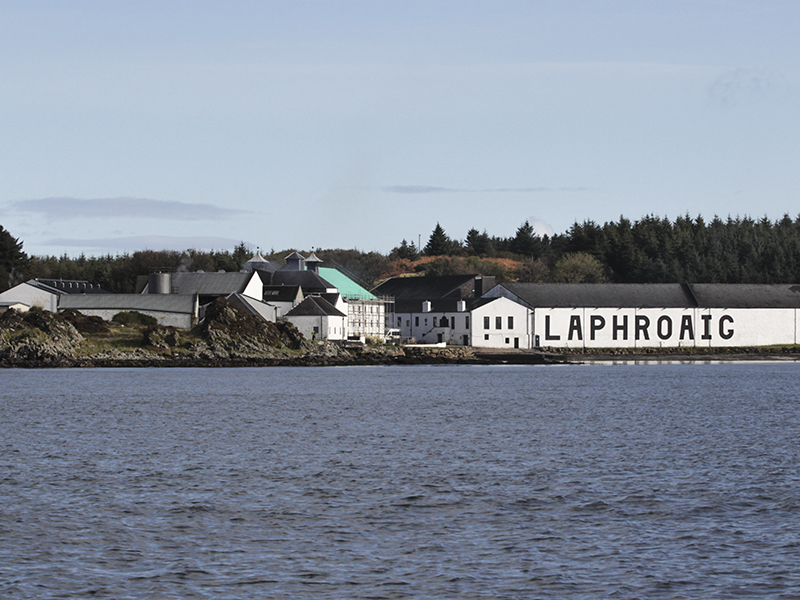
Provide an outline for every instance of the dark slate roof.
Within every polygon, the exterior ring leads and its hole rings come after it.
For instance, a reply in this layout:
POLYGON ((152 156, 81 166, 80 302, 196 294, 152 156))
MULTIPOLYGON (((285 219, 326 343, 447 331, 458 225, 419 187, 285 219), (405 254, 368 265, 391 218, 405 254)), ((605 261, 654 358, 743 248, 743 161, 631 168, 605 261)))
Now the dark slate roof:
MULTIPOLYGON (((380 296, 392 296, 396 299, 410 299, 431 300, 450 296, 461 297, 460 288, 474 282, 476 275, 432 276, 414 277, 395 277, 384 282, 372 290, 373 294, 380 296)), ((470 296, 471 288, 464 296, 470 296)))
POLYGON ((130 310, 139 311, 143 310, 189 314, 194 314, 196 297, 192 295, 154 294, 150 295, 146 294, 64 294, 59 299, 59 310, 69 309, 82 310, 130 310))
POLYGON ((224 296, 236 292, 242 292, 253 275, 250 273, 228 272, 203 273, 199 272, 171 273, 171 288, 173 294, 195 294, 210 296, 224 296))
POLYGON ((784 284, 770 285, 748 284, 689 284, 700 306, 712 308, 800 308, 800 285, 784 284))
POLYGON ((55 279, 37 278, 26 282, 47 291, 70 294, 111 294, 112 292, 104 289, 98 284, 94 284, 88 281, 82 280, 71 280, 55 279))
MULTIPOLYGON (((454 313, 458 312, 458 305, 459 299, 454 298, 431 299, 431 313, 454 313)), ((398 314, 415 313, 422 313, 422 306, 423 300, 411 299, 401 299, 395 301, 394 313, 398 314)), ((470 311, 498 299, 493 297, 486 298, 473 298, 463 299, 466 304, 466 310, 470 311)))
POLYGON ((312 271, 307 271, 281 270, 273 272, 257 270, 265 286, 300 286, 304 294, 315 293, 325 293, 329 289, 336 289, 334 286, 312 271))
POLYGON ((308 296, 302 302, 286 313, 286 316, 327 316, 346 317, 346 315, 337 309, 325 299, 318 296, 308 296))
POLYGON ((750 308, 800 307, 800 286, 787 285, 709 284, 549 284, 507 283, 497 287, 506 289, 532 307, 594 307, 677 308, 731 308, 735 307, 750 308))
POLYGON ((298 297, 302 298, 303 297, 300 285, 290 286, 279 286, 265 285, 263 288, 263 297, 266 302, 294 302, 298 297))

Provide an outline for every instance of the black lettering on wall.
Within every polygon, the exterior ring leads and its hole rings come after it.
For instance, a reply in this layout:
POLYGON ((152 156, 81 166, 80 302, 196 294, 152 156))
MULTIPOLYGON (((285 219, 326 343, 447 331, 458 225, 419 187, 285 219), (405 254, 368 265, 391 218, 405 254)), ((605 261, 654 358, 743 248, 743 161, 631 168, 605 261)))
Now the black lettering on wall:
POLYGON ((700 339, 707 340, 711 340, 712 338, 710 331, 710 328, 712 316, 709 314, 700 315, 703 322, 703 333, 700 339))
POLYGON ((554 340, 561 340, 560 335, 551 335, 550 330, 550 315, 545 315, 545 340, 551 341, 554 340))
POLYGON ((726 321, 733 326, 734 320, 730 315, 723 315, 719 321, 719 334, 721 338, 727 340, 732 338, 734 334, 733 328, 725 329, 724 325, 726 321))
POLYGON ((622 318, 622 322, 621 326, 618 322, 618 316, 614 314, 612 321, 612 339, 617 341, 618 337, 618 332, 622 332, 622 339, 627 341, 628 337, 628 316, 623 314, 622 318))
POLYGON ((568 339, 569 341, 573 340, 573 334, 577 332, 577 339, 582 341, 582 332, 580 316, 578 315, 572 315, 570 318, 570 322, 568 334, 568 339))
POLYGON ((642 315, 637 315, 635 318, 636 327, 635 325, 635 340, 650 340, 648 330, 650 323, 649 317, 642 315))
POLYGON ((670 338, 672 334, 672 329, 673 325, 670 317, 665 315, 659 318, 657 322, 657 331, 658 337, 662 340, 666 340, 670 338))
POLYGON ((605 320, 602 316, 598 315, 592 315, 590 318, 590 338, 592 341, 595 340, 595 333, 600 330, 604 328, 605 324, 605 320))
POLYGON ((694 340, 694 335, 692 317, 689 315, 683 315, 681 321, 681 326, 679 338, 681 340, 685 340, 685 334, 689 333, 688 334, 688 339, 694 340))

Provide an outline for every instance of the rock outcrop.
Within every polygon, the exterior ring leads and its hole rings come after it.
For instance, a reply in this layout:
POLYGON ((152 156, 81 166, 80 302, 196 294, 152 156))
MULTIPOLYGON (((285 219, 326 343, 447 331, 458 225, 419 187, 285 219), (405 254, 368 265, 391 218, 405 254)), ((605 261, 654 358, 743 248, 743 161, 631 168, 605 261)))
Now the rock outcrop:
POLYGON ((58 315, 37 309, 22 313, 13 310, 8 310, 0 316, 0 359, 13 364, 22 363, 56 363, 63 360, 74 358, 75 350, 84 338, 72 324, 58 315))

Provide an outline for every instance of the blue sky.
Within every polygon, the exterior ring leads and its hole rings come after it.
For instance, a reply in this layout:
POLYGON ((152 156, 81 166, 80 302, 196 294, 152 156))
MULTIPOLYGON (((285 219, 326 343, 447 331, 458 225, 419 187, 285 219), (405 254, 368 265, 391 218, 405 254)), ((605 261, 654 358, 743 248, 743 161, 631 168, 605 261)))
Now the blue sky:
POLYGON ((381 0, 203 1, 0 1, 0 224, 23 241, 28 254, 100 254, 163 248, 232 249, 239 241, 266 249, 342 247, 387 252, 403 239, 424 243, 437 222, 458 240, 472 227, 500 236, 510 236, 529 219, 540 233, 564 232, 576 221, 677 215, 779 217, 800 214, 800 3, 795 0, 719 0, 385 1, 381 0))

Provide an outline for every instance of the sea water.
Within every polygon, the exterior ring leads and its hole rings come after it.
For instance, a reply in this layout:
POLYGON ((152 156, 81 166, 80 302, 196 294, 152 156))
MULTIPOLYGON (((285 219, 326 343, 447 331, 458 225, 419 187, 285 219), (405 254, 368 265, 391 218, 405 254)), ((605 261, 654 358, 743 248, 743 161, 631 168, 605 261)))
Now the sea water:
POLYGON ((0 370, 0 598, 88 598, 242 598, 800 598, 800 479, 798 472, 800 421, 800 365, 760 364, 624 366, 445 366, 310 368, 0 370))

